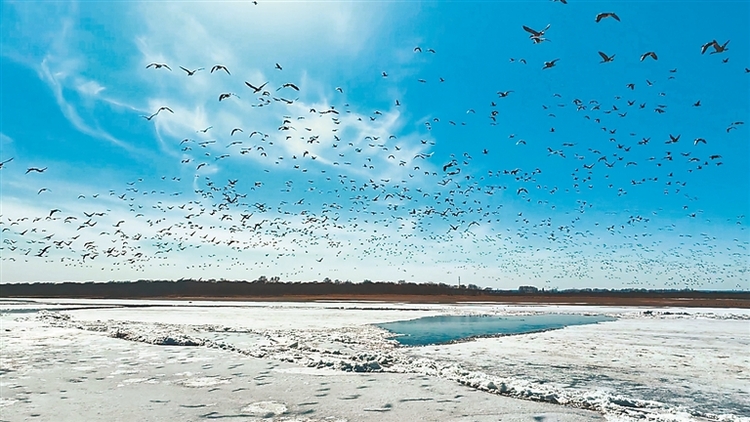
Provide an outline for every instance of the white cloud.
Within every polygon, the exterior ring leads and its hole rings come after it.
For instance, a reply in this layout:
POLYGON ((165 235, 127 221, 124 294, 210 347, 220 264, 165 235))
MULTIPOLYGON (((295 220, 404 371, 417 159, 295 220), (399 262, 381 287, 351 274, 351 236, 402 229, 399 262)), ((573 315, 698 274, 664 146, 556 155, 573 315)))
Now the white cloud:
POLYGON ((96 96, 102 91, 106 89, 97 82, 92 80, 86 80, 82 78, 77 78, 75 85, 75 89, 81 94, 87 96, 96 96))
POLYGON ((7 146, 5 145, 10 144, 14 143, 14 139, 4 133, 0 132, 0 145, 7 146))
POLYGON ((40 76, 50 87, 63 114, 73 126, 83 133, 99 139, 103 139, 131 152, 135 152, 137 150, 127 143, 114 137, 106 131, 99 128, 90 126, 79 114, 75 105, 67 100, 63 93, 63 81, 67 78, 68 74, 62 70, 54 71, 50 69, 50 64, 48 58, 45 58, 40 65, 40 76))

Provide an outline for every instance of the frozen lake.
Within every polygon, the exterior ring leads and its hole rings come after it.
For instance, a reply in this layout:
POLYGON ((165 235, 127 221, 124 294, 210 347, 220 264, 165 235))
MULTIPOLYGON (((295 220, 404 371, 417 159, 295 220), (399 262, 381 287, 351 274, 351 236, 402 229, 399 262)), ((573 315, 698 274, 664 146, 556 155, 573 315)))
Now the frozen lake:
MULTIPOLYGON (((740 309, 639 308, 572 306, 511 306, 478 303, 447 305, 392 303, 268 303, 149 301, 58 301, 0 302, 0 321, 4 329, 3 357, 0 363, 1 408, 4 419, 24 419, 39 411, 28 406, 51 406, 49 392, 39 396, 33 390, 46 391, 57 380, 37 367, 44 361, 64 373, 113 361, 109 351, 122 349, 125 354, 144 347, 141 360, 129 356, 127 366, 112 369, 117 385, 140 389, 134 397, 171 386, 170 393, 183 397, 174 385, 204 385, 216 395, 224 385, 240 389, 236 373, 226 368, 208 377, 200 367, 165 375, 163 350, 186 351, 188 361, 216 360, 229 368, 253 358, 277 371, 260 377, 252 394, 255 405, 269 401, 262 389, 276 384, 275 403, 291 412, 272 420, 313 420, 290 417, 303 404, 316 402, 319 409, 333 409, 326 415, 360 421, 408 420, 419 414, 424 420, 593 421, 750 421, 750 310, 740 309), (486 324, 496 333, 498 321, 510 322, 533 333, 403 348, 386 328, 407 321, 419 325, 427 321, 442 321, 441 329, 463 337, 477 330, 461 331, 461 323, 486 324), (307 387, 289 385, 296 380, 310 386, 319 377, 339 377, 345 374, 368 374, 367 382, 349 392, 340 391, 327 398, 299 397, 296 406, 284 392, 307 387), (70 352, 70 369, 55 347, 61 342, 81 349, 70 352), (524 411, 513 402, 495 402, 502 397, 524 399, 524 411), (341 401, 348 397, 368 397, 366 401, 341 401), (554 321, 567 327, 546 331, 554 321), (96 365, 81 357, 88 353, 96 358, 96 365), (46 384, 31 385, 33 379, 46 379, 46 384), (119 371, 138 373, 122 379, 119 371), (375 387, 365 395, 355 389, 375 387), (184 345, 166 348, 157 345, 184 345), (407 401, 398 401, 413 393, 407 401)), ((222 396, 229 407, 209 417, 242 416, 247 407, 222 396)), ((191 419, 211 412, 190 416, 184 406, 174 413, 191 419)))
POLYGON ((464 339, 497 335, 525 334, 563 328, 568 326, 590 324, 607 321, 614 321, 615 318, 597 315, 559 314, 539 314, 537 315, 514 316, 470 315, 425 317, 411 320, 382 323, 376 325, 395 334, 393 338, 402 345, 409 346, 422 346, 434 344, 444 344, 464 339))

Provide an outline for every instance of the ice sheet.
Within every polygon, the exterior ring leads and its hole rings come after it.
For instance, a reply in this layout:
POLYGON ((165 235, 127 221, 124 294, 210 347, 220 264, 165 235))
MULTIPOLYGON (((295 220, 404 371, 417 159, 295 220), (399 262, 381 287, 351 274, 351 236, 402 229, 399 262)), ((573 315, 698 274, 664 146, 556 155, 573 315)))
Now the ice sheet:
POLYGON ((157 344, 197 344, 204 348, 292 364, 299 370, 420 374, 456 382, 479 391, 595 410, 611 421, 750 421, 748 393, 749 360, 750 311, 739 309, 643 308, 571 306, 511 306, 491 304, 429 305, 353 303, 243 303, 177 303, 167 307, 91 309, 42 314, 40 320, 43 324, 77 328, 137 342, 157 344), (600 313, 617 317, 617 321, 534 334, 478 340, 450 345, 413 348, 398 347, 385 331, 368 324, 437 315, 495 314, 500 315, 540 313, 600 313))

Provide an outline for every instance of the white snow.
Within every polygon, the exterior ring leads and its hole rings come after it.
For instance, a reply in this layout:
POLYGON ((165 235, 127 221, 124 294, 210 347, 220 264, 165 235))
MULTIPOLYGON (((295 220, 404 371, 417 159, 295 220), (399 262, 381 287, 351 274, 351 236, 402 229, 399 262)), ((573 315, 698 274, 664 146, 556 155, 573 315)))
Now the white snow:
MULTIPOLYGON (((299 303, 173 302, 130 302, 126 305, 150 305, 146 307, 84 309, 39 313, 35 320, 48 326, 98 333, 109 337, 149 344, 194 346, 294 364, 274 371, 291 376, 320 376, 325 373, 413 373, 449 380, 479 391, 597 411, 611 421, 709 421, 750 422, 750 335, 750 309, 643 308, 574 306, 512 306, 482 303, 451 305, 436 305, 380 303, 299 303), (454 344, 407 348, 399 347, 387 332, 370 324, 439 315, 493 314, 508 315, 535 313, 571 313, 604 314, 619 318, 615 321, 523 335, 478 339, 454 344)), ((184 376, 175 383, 196 388, 220 386, 231 382, 229 377, 184 376)), ((83 307, 124 305, 105 301, 74 301, 54 305, 83 307)), ((363 410, 369 413, 390 412, 390 408, 375 404, 363 410)), ((140 361, 160 365, 153 356, 141 352, 140 361)), ((154 378, 153 374, 142 374, 136 379, 145 384, 154 378)), ((184 362, 200 362, 201 356, 181 357, 184 362)), ((13 314, 15 318, 28 318, 30 314, 13 314)), ((256 401, 251 406, 274 402, 256 401)), ((123 368, 111 373, 127 374, 123 368)), ((268 415, 283 414, 270 409, 268 415)))

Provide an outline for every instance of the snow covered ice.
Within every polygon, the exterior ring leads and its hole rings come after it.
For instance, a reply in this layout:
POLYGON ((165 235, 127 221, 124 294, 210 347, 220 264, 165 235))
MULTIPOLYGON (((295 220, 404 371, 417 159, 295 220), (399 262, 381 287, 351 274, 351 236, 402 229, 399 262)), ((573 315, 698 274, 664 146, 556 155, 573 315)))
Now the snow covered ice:
MULTIPOLYGON (((103 399, 108 391, 143 392, 164 404, 148 402, 143 411, 144 418, 157 418, 169 409, 187 417, 240 417, 261 420, 438 420, 653 421, 750 421, 750 311, 733 309, 622 308, 581 306, 508 306, 484 304, 435 305, 392 303, 274 303, 126 301, 68 301, 2 302, 3 350, 0 375, 2 419, 17 420, 38 413, 43 420, 76 420, 72 408, 51 403, 52 389, 87 391, 98 388, 103 399), (601 314, 617 320, 529 334, 474 339, 450 344, 401 348, 388 332, 373 324, 439 315, 528 315, 543 313, 601 314), (88 357, 72 358, 74 348, 87 351, 88 357), (47 377, 47 383, 37 384, 33 375, 47 377), (321 380, 327 383, 320 391, 311 386, 321 380), (239 382, 243 377, 252 379, 252 386, 239 382)), ((118 420, 114 412, 108 420, 118 420)))

